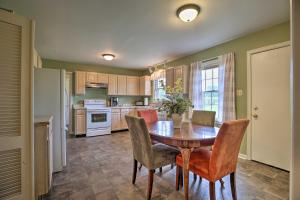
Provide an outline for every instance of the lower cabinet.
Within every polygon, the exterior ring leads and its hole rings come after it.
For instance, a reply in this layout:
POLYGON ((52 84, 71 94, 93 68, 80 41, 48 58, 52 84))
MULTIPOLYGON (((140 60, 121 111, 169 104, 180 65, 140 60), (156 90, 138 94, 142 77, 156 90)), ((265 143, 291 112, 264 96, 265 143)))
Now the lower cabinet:
POLYGON ((120 126, 121 128, 120 123, 121 119, 120 115, 120 111, 119 110, 121 109, 116 109, 119 111, 112 111, 111 116, 111 124, 112 122, 111 126, 111 130, 113 131, 120 130, 120 126))
POLYGON ((52 122, 54 118, 50 117, 46 119, 39 119, 35 121, 34 128, 34 162, 35 168, 34 172, 35 182, 35 199, 37 199, 44 195, 48 193, 51 187, 52 182, 53 164, 53 139, 52 122))
POLYGON ((81 135, 86 134, 86 110, 84 109, 75 109, 74 116, 75 121, 74 126, 74 134, 77 135, 81 135))

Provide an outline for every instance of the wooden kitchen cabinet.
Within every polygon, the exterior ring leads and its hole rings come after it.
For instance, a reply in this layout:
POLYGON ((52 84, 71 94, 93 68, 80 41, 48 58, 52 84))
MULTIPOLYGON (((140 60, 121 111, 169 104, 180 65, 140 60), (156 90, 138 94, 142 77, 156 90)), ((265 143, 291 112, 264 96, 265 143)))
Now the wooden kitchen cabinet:
POLYGON ((121 109, 120 120, 120 129, 128 129, 127 123, 125 117, 127 115, 129 115, 130 111, 130 109, 121 109))
POLYGON ((151 81, 150 76, 143 76, 139 78, 139 95, 144 96, 151 96, 151 81))
POLYGON ((119 76, 115 75, 110 74, 108 77, 108 95, 118 95, 118 77, 119 76))
POLYGON ((140 82, 140 81, 139 77, 135 76, 127 76, 127 93, 125 94, 133 96, 137 96, 139 95, 139 91, 140 87, 139 88, 140 82))
POLYGON ((126 95, 127 91, 127 76, 119 75, 117 77, 118 82, 117 80, 117 94, 120 95, 126 95))
POLYGON ((86 77, 86 72, 80 71, 76 71, 75 74, 75 95, 84 95, 85 93, 86 77))
POLYGON ((94 72, 86 72, 86 82, 91 83, 98 83, 98 73, 94 72))
POLYGON ((121 116, 120 109, 112 109, 111 118, 111 130, 113 131, 120 130, 121 128, 121 116))
POLYGON ((74 116, 75 114, 74 120, 75 118, 74 131, 75 135, 81 135, 86 134, 86 110, 84 109, 75 109, 74 116))
POLYGON ((34 129, 34 161, 35 169, 34 173, 35 181, 35 195, 36 199, 42 195, 47 194, 51 187, 52 182, 53 164, 53 129, 52 131, 53 117, 51 116, 49 117, 35 118, 34 129))
POLYGON ((170 68, 166 69, 166 86, 169 87, 167 86, 171 87, 174 87, 174 68, 170 68))
POLYGON ((109 75, 108 74, 98 73, 97 76, 97 82, 100 83, 104 84, 108 84, 109 80, 109 75))

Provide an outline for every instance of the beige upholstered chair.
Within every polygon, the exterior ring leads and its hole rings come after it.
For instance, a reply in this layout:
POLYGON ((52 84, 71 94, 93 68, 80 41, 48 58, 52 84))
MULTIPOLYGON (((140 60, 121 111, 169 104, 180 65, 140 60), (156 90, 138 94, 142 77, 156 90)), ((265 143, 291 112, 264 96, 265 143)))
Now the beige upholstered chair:
POLYGON ((126 115, 125 117, 127 122, 129 131, 130 133, 133 151, 134 164, 133 171, 132 183, 135 184, 136 175, 137 169, 137 162, 141 163, 144 166, 149 170, 148 186, 147 199, 151 199, 152 188, 153 182, 153 177, 155 169, 170 164, 175 163, 176 155, 179 154, 178 150, 163 144, 159 143, 152 145, 149 133, 145 122, 143 118, 140 118, 126 115))
POLYGON ((192 122, 193 124, 197 124, 201 125, 214 127, 215 122, 215 118, 216 112, 212 111, 195 110, 194 110, 192 114, 192 122))

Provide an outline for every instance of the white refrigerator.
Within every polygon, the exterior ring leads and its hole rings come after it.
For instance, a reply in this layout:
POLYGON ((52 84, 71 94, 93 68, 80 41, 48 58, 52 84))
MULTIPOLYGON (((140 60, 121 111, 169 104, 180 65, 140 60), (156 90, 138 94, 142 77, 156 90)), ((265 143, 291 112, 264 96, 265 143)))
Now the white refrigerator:
POLYGON ((66 74, 65 70, 52 69, 44 68, 39 68, 34 70, 34 116, 53 116, 53 168, 54 172, 62 171, 64 166, 66 166, 66 133, 65 110, 65 74, 66 74))

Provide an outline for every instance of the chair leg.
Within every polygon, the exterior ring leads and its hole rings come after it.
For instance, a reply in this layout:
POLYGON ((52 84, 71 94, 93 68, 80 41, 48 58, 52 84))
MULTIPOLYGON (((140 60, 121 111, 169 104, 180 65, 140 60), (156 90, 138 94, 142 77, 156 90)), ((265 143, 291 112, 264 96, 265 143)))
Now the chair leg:
POLYGON ((199 181, 201 182, 202 181, 202 177, 200 175, 199 177, 199 181))
POLYGON ((221 185, 221 188, 224 189, 225 189, 225 184, 223 180, 221 178, 219 181, 221 185))
POLYGON ((160 167, 159 170, 160 173, 162 173, 162 167, 160 167))
POLYGON ((171 164, 171 169, 175 168, 174 167, 174 164, 171 164))
POLYGON ((235 172, 234 172, 230 174, 231 188, 232 196, 233 200, 236 200, 237 199, 236 188, 236 181, 235 172))
POLYGON ((210 195, 210 200, 215 200, 215 182, 211 182, 209 183, 210 195))
POLYGON ((143 165, 140 163, 139 170, 140 171, 143 165))
POLYGON ((179 188, 180 176, 180 168, 177 164, 176 169, 176 189, 178 192, 179 188))
POLYGON ((197 174, 194 173, 194 181, 198 180, 197 179, 197 174))
POLYGON ((153 183, 154 172, 156 171, 153 170, 149 170, 148 181, 148 187, 147 196, 147 200, 150 200, 151 198, 153 183))
POLYGON ((137 171, 137 160, 134 159, 133 168, 132 184, 135 184, 136 177, 137 171))

